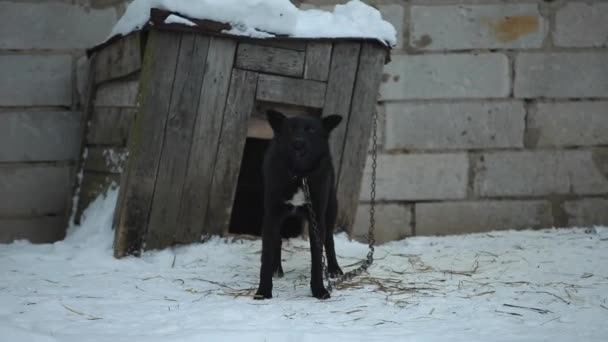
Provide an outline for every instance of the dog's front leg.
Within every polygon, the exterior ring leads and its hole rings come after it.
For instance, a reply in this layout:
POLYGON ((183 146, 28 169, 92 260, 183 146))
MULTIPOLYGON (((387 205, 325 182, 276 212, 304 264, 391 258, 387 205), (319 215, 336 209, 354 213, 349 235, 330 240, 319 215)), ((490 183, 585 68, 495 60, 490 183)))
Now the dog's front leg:
MULTIPOLYGON (((325 203, 314 204, 314 197, 313 200, 313 209, 315 213, 317 224, 317 229, 312 229, 312 220, 309 221, 311 226, 310 233, 311 267, 311 289, 314 297, 321 299, 327 299, 331 297, 329 293, 325 288, 323 282, 323 275, 322 256, 326 230, 325 215, 325 211, 320 209, 324 207, 325 203)), ((317 202, 321 202, 320 198, 317 202)))
POLYGON ((275 255, 277 243, 280 238, 279 223, 277 219, 273 219, 271 215, 265 215, 264 220, 262 236, 262 250, 260 276, 259 287, 253 299, 267 299, 272 298, 272 278, 275 265, 275 255))

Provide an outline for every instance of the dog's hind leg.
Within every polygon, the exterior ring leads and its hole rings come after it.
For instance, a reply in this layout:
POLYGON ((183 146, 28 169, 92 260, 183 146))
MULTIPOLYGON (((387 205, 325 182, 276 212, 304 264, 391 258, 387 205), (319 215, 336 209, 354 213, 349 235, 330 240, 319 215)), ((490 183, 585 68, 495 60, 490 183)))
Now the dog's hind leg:
POLYGON ((325 250, 328 266, 327 264, 329 276, 333 278, 338 276, 344 274, 339 266, 336 255, 334 243, 334 228, 336 223, 337 209, 337 200, 335 194, 332 192, 329 199, 327 208, 326 217, 326 224, 327 230, 325 238, 325 250))
POLYGON ((284 274, 281 263, 281 256, 282 240, 283 239, 279 238, 276 244, 274 255, 273 276, 280 278, 281 278, 285 275, 284 274))

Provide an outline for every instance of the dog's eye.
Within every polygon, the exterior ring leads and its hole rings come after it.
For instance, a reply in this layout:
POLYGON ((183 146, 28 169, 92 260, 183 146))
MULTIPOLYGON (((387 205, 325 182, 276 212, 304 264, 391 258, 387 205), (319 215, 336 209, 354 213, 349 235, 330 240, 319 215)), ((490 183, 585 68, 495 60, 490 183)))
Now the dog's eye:
POLYGON ((315 133, 315 128, 313 127, 307 127, 307 132, 313 134, 311 133, 315 133))

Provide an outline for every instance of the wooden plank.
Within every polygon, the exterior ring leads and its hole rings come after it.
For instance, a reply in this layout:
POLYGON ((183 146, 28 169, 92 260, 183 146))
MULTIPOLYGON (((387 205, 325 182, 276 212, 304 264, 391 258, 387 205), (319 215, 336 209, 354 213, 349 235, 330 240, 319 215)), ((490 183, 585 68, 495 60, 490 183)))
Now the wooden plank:
POLYGON ((95 107, 92 112, 86 139, 87 144, 94 145, 111 145, 126 146, 128 136, 130 128, 135 116, 136 108, 102 107, 95 107))
POLYGON ((117 40, 96 53, 92 65, 95 75, 95 84, 129 75, 141 69, 142 58, 141 53, 141 36, 139 32, 128 35, 117 40))
POLYGON ((140 106, 129 137, 129 160, 127 168, 126 186, 121 187, 120 192, 127 192, 120 196, 123 200, 117 204, 119 217, 115 230, 114 255, 120 257, 130 254, 138 254, 143 246, 143 239, 149 216, 164 134, 164 130, 170 103, 171 90, 173 85, 179 50, 180 34, 153 30, 149 34, 141 77, 142 88, 140 98, 140 106))
POLYGON ((332 44, 328 42, 311 42, 307 44, 306 53, 306 59, 304 73, 304 78, 320 81, 327 81, 331 62, 332 44))
POLYGON ((253 39, 251 40, 253 44, 278 48, 298 51, 302 51, 302 52, 306 51, 306 41, 287 39, 253 39))
POLYGON ((66 231, 66 219, 62 216, 50 216, 19 218, 0 218, 0 243, 9 243, 16 240, 26 239, 33 243, 51 243, 63 239, 66 231))
POLYGON ((0 216, 37 216, 51 214, 65 214, 70 203, 72 190, 70 186, 72 182, 70 166, 55 166, 31 164, 0 164, 0 216))
POLYGON ((303 52, 296 51, 245 43, 240 43, 237 50, 237 54, 235 66, 242 69, 289 76, 301 77, 303 73, 306 54, 303 52))
POLYGON ((282 103, 317 108, 322 108, 325 101, 326 84, 322 82, 310 80, 297 79, 279 76, 260 74, 258 82, 256 98, 261 101, 265 101, 282 103))
POLYGON ((209 193, 210 198, 205 223, 205 233, 220 234, 228 232, 232 206, 246 138, 247 128, 247 122, 254 108, 254 103, 258 74, 253 72, 234 69, 232 75, 230 85, 219 142, 211 189, 209 193))
MULTIPOLYGON (((175 242, 178 234, 182 236, 182 227, 178 224, 184 181, 187 172, 189 152, 191 146, 194 126, 205 69, 209 46, 209 37, 185 32, 182 36, 176 73, 163 146, 148 227, 148 235, 146 239, 146 249, 155 249, 170 246, 175 242)), ((179 241, 183 242, 194 242, 192 241, 179 241)))
POLYGON ((124 80, 105 83, 97 87, 94 102, 94 106, 99 107, 137 107, 137 101, 139 82, 136 78, 131 80, 124 80))
POLYGON ((84 171, 82 181, 80 185, 78 205, 77 206, 75 219, 76 223, 80 223, 84 210, 100 195, 106 193, 110 186, 120 184, 120 175, 116 174, 103 173, 84 171))
POLYGON ((184 181, 184 186, 181 203, 179 230, 176 235, 176 242, 193 241, 198 241, 203 231, 208 202, 211 198, 210 193, 223 118, 230 82, 236 48, 236 42, 232 39, 219 38, 213 37, 210 42, 209 53, 207 57, 207 66, 200 93, 197 115, 192 142, 189 152, 190 158, 186 175, 184 181))
POLYGON ((346 139, 340 171, 337 190, 338 199, 338 216, 337 225, 350 232, 352 229, 359 201, 359 195, 361 188, 361 182, 365 165, 372 126, 372 114, 375 108, 386 55, 386 50, 372 43, 363 43, 358 70, 346 135, 346 139))
POLYGON ((336 173, 338 175, 341 164, 344 146, 346 127, 348 124, 348 120, 358 64, 361 45, 360 43, 335 43, 333 49, 329 77, 327 87, 326 100, 323 110, 323 116, 336 114, 341 115, 343 119, 340 125, 334 129, 330 137, 330 148, 336 173))
POLYGON ((126 164, 128 155, 126 147, 88 147, 86 151, 86 156, 84 164, 84 170, 88 171, 119 174, 122 173, 126 164))

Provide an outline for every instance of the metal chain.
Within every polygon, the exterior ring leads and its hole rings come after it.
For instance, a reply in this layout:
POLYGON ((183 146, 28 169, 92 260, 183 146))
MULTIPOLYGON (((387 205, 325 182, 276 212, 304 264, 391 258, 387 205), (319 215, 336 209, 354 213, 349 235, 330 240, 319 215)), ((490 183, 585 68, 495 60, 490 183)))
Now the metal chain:
POLYGON ((374 260, 375 242, 374 231, 375 233, 375 209, 377 156, 377 142, 378 114, 374 110, 373 117, 372 140, 372 169, 371 178, 370 201, 370 218, 368 234, 368 242, 369 250, 366 259, 359 267, 343 274, 335 282, 330 279, 324 252, 324 246, 321 242, 318 230, 318 225, 315 213, 312 206, 307 177, 302 178, 302 185, 306 200, 306 205, 309 212, 310 224, 314 233, 317 245, 322 254, 322 262, 323 274, 327 281, 327 290, 331 293, 334 287, 338 284, 350 280, 364 272, 372 265, 374 260))

